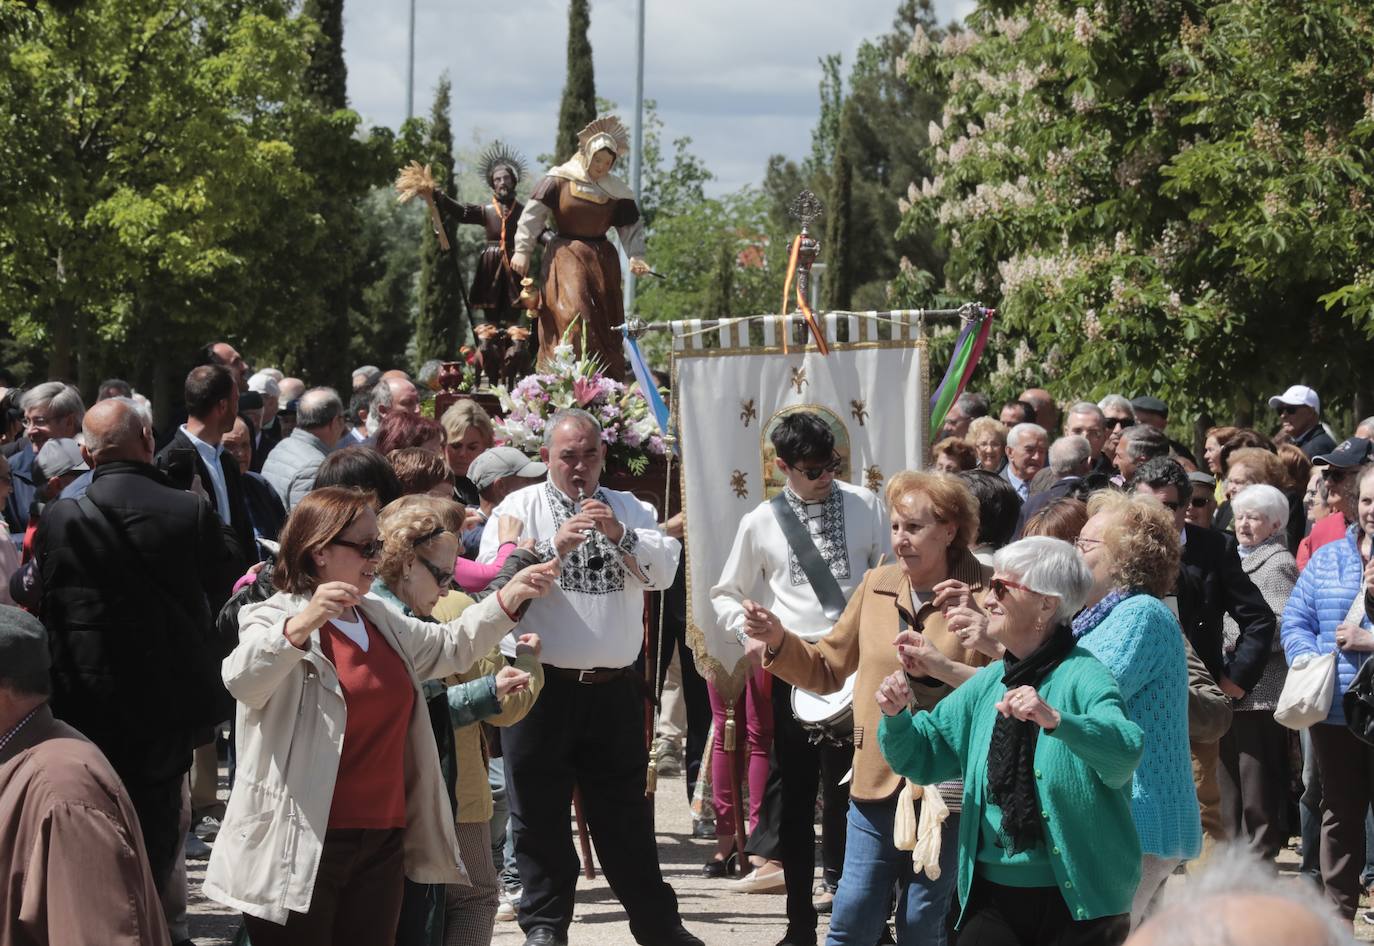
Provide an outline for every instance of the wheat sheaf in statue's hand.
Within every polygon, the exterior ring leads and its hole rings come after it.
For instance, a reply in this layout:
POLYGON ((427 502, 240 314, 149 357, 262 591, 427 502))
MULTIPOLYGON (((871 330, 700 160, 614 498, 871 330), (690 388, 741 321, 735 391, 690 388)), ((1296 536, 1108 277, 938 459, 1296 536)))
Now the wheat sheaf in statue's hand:
POLYGON ((417 161, 412 161, 399 171, 394 186, 398 194, 398 203, 405 203, 416 197, 429 201, 437 187, 429 165, 422 165, 417 161))

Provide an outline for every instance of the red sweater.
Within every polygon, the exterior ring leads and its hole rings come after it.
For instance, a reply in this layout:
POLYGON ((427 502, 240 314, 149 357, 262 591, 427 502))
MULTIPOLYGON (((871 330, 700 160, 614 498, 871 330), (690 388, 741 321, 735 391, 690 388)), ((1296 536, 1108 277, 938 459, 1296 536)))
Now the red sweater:
POLYGON ((321 650, 336 667, 347 710, 344 739, 329 819, 327 827, 350 829, 389 829, 406 827, 404 758, 415 695, 406 665, 371 623, 363 617, 370 645, 366 653, 330 621, 321 630, 321 650))
POLYGON ((1332 513, 1314 524, 1309 534, 1301 541, 1296 558, 1298 568, 1303 570, 1314 552, 1319 548, 1344 537, 1348 524, 1341 513, 1332 513))

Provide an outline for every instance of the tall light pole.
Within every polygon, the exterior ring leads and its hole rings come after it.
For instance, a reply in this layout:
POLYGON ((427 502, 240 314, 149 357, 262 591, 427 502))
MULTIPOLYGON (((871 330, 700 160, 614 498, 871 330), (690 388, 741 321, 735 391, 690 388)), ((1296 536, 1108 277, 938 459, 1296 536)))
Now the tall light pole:
POLYGON ((415 30, 416 24, 416 0, 409 0, 409 19, 407 69, 406 114, 407 121, 413 117, 414 85, 415 30))
MULTIPOLYGON (((636 70, 636 93, 634 135, 631 157, 631 184, 637 202, 642 206, 642 165, 644 109, 645 0, 637 0, 637 47, 636 70)), ((624 306, 627 316, 633 312, 637 278, 633 272, 629 272, 625 283, 624 306)))

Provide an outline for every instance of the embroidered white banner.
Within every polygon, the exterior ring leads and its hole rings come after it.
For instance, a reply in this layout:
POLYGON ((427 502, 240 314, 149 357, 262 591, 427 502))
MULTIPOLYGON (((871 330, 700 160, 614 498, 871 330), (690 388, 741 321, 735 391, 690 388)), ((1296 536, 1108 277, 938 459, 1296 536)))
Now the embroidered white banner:
MULTIPOLYGON (((830 354, 822 357, 813 347, 791 344, 786 354, 780 344, 784 329, 779 318, 740 320, 703 331, 699 321, 673 323, 674 393, 681 446, 683 508, 686 518, 688 639, 700 668, 729 700, 741 691, 748 670, 743 649, 734 636, 716 624, 709 593, 721 574, 742 515, 773 496, 782 486, 767 436, 780 413, 802 408, 817 411, 830 423, 844 465, 838 477, 879 493, 892 473, 922 466, 927 448, 929 378, 922 326, 916 313, 885 313, 824 320, 830 354)), ((798 321, 788 317, 787 338, 798 321)))

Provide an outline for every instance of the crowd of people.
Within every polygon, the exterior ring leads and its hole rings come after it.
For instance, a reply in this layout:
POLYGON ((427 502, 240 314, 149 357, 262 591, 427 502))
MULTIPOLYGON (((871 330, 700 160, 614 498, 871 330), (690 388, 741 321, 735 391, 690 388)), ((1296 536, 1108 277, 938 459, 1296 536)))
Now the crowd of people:
POLYGON ((105 381, 92 404, 61 380, 0 390, 0 491, 10 541, 0 543, 0 943, 188 943, 186 857, 208 855, 203 894, 242 915, 245 943, 490 944, 496 923, 517 921, 528 946, 567 944, 581 862, 570 815, 575 808, 639 944, 693 946, 711 935, 687 930, 658 860, 648 772, 682 772, 699 837, 715 841, 701 873, 743 894, 783 893, 784 946, 816 946, 824 912, 827 945, 1196 943, 1222 929, 1238 937, 1268 915, 1290 943, 1343 942, 1374 877, 1374 750, 1347 726, 1341 699, 1374 649, 1368 585, 1374 574, 1374 417, 1339 442, 1322 422, 1317 393, 1299 384, 1271 399, 1280 429, 1211 428, 1198 460, 1169 433, 1169 405, 1152 396, 1059 402, 1039 388, 999 406, 966 392, 951 407, 926 470, 894 473, 879 494, 842 481, 834 434, 818 413, 785 414, 770 433, 783 490, 744 516, 710 596, 717 624, 742 645, 749 670, 738 694, 697 673, 686 644, 682 521, 603 483, 605 449, 597 417, 573 407, 550 418, 538 460, 499 442, 490 416, 471 398, 425 415, 433 392, 401 370, 357 369, 348 395, 250 366, 228 342, 204 348, 166 425, 125 381, 105 381), (1298 732, 1276 719, 1290 671, 1329 660, 1337 694, 1322 719, 1298 732), (1270 880, 1276 857, 1296 837, 1303 873, 1326 897, 1300 896, 1270 880), (671 674, 684 717, 646 740, 646 712, 671 674), (819 721, 798 710, 798 699, 831 695, 842 712, 819 721), (645 673, 646 628, 662 624, 664 640, 645 673))

